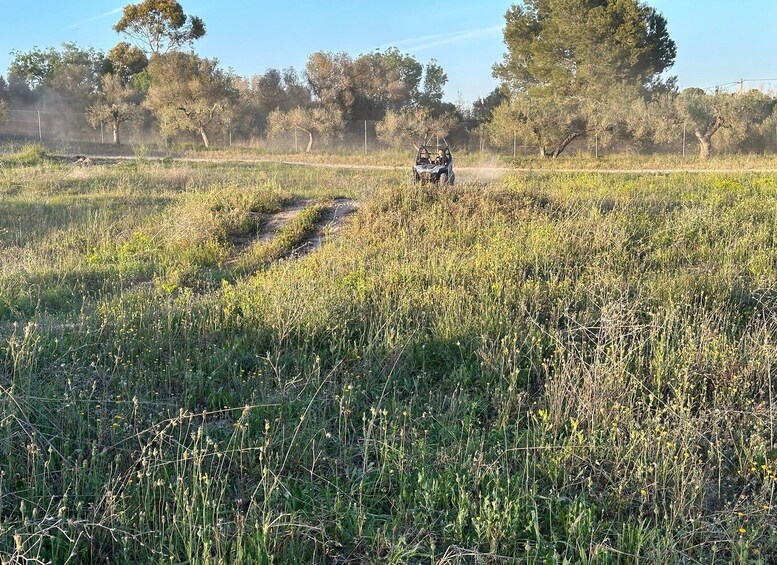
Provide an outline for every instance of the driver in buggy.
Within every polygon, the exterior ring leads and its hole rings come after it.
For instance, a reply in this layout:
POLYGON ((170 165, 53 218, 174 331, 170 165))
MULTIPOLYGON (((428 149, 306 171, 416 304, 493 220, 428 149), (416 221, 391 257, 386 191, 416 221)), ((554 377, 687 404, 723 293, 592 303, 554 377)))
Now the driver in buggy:
POLYGON ((423 164, 427 164, 431 163, 430 155, 428 150, 426 148, 422 148, 422 149, 419 153, 417 161, 417 164, 421 165, 423 164))
POLYGON ((437 165, 447 165, 449 161, 449 160, 444 149, 439 147, 438 151, 438 155, 435 161, 436 166, 437 165))

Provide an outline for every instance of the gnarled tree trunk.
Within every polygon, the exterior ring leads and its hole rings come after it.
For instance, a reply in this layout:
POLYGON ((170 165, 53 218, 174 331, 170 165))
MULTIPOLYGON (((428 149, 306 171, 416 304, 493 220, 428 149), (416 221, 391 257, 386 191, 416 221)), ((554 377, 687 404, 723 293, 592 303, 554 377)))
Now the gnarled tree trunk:
POLYGON ((539 150, 539 156, 542 158, 546 158, 550 156, 550 154, 544 142, 540 129, 533 126, 532 131, 534 135, 536 144, 539 150))
POLYGON ((566 148, 572 141, 581 135, 581 132, 572 132, 565 138, 559 143, 552 155, 554 159, 558 157, 566 148))
POLYGON ((698 141, 699 145, 699 157, 702 159, 706 159, 710 157, 711 151, 711 136, 706 135, 697 130, 694 133, 698 141))
POLYGON ((540 158, 551 158, 556 159, 566 148, 573 140, 580 136, 583 132, 576 131, 569 134, 562 140, 558 144, 555 150, 549 149, 544 140, 541 132, 538 127, 532 129, 539 151, 540 158))
POLYGON ((309 140, 305 150, 306 153, 310 153, 312 149, 314 141, 313 131, 310 129, 303 128, 298 125, 296 127, 301 130, 305 132, 309 135, 309 140))
POLYGON ((718 130, 725 125, 724 120, 720 117, 716 117, 712 124, 703 132, 699 129, 694 130, 694 134, 699 143, 699 148, 700 152, 699 155, 701 159, 706 159, 710 157, 712 149, 711 139, 718 130))

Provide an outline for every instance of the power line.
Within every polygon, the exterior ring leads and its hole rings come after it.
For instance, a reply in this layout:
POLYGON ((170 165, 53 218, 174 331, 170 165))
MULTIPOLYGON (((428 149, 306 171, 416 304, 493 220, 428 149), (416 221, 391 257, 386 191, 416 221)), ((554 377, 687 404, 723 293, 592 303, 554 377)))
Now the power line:
POLYGON ((752 78, 750 79, 740 79, 735 81, 724 83, 709 87, 704 88, 705 91, 710 91, 733 86, 738 86, 742 87, 746 83, 752 83, 777 82, 777 78, 752 78))

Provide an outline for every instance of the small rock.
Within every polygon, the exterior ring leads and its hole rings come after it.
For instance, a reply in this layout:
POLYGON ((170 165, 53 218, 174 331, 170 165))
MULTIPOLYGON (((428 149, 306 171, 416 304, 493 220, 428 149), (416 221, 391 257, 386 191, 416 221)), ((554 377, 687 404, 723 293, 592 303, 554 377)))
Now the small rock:
POLYGON ((78 165, 79 166, 90 166, 94 165, 94 163, 89 157, 81 155, 76 155, 78 156, 75 156, 74 164, 78 165))

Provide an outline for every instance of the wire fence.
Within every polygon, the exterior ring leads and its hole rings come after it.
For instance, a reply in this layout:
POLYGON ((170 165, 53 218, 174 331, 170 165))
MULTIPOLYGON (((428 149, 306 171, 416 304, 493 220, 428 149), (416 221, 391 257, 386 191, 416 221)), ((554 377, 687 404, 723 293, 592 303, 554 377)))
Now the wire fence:
MULTIPOLYGON (((45 141, 100 143, 112 143, 112 133, 109 125, 103 123, 98 127, 92 127, 87 113, 64 112, 45 110, 10 110, 7 119, 0 122, 0 136, 45 141)), ((160 135, 149 128, 134 127, 125 124, 121 126, 122 142, 129 144, 165 142, 160 135)))
MULTIPOLYGON (((0 123, 0 136, 30 140, 101 144, 113 144, 113 135, 110 123, 95 127, 90 123, 88 114, 82 113, 36 110, 10 110, 7 119, 0 123)), ((269 140, 260 128, 231 127, 214 128, 208 135, 214 146, 267 146, 291 152, 304 152, 309 144, 309 134, 300 129, 290 131, 269 140)), ((352 120, 347 122, 341 136, 325 139, 313 134, 313 148, 330 147, 368 152, 384 149, 388 146, 378 139, 376 128, 378 122, 374 120, 352 120)), ((168 142, 153 124, 142 121, 138 123, 129 122, 120 125, 120 137, 123 145, 148 144, 163 146, 168 142)), ((456 124, 450 142, 460 149, 476 150, 485 144, 484 136, 471 133, 476 130, 478 123, 473 120, 456 124)), ((184 132, 176 135, 173 140, 180 143, 202 144, 202 140, 197 134, 184 132)), ((441 138, 434 142, 443 142, 441 138)), ((408 147, 412 146, 409 138, 408 147)))
MULTIPOLYGON (((53 142, 73 144, 105 145, 106 152, 113 144, 113 134, 110 124, 102 124, 95 127, 90 123, 88 114, 84 113, 43 110, 10 110, 6 119, 0 122, 0 138, 28 141, 53 142)), ((462 121, 455 125, 446 140, 454 151, 489 152, 506 157, 523 157, 538 155, 538 146, 525 143, 516 132, 497 143, 489 139, 475 121, 462 121)), ((269 140, 261 129, 242 128, 227 126, 208 133, 214 147, 240 146, 260 148, 283 152, 305 152, 310 141, 308 133, 300 129, 290 131, 269 140)), ((368 153, 387 149, 387 145, 378 138, 376 127, 379 122, 374 120, 352 120, 347 122, 341 136, 328 139, 313 136, 313 150, 326 149, 353 151, 368 153)), ((121 143, 125 146, 143 146, 165 150, 171 141, 177 144, 194 148, 203 145, 200 136, 191 132, 178 133, 173 139, 165 139, 151 120, 147 119, 125 123, 120 126, 121 143)), ((563 154, 586 154, 599 157, 609 153, 649 154, 657 152, 656 147, 641 146, 630 139, 608 139, 606 145, 595 133, 574 142, 563 154)), ((698 152, 698 146, 692 132, 679 124, 675 139, 658 147, 658 152, 680 156, 692 156, 698 152)), ((777 129, 764 139, 759 139, 757 152, 777 152, 777 129)), ((434 137, 431 142, 438 144, 444 140, 434 137)), ((408 138, 407 147, 412 148, 412 140, 408 138)))

